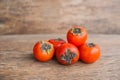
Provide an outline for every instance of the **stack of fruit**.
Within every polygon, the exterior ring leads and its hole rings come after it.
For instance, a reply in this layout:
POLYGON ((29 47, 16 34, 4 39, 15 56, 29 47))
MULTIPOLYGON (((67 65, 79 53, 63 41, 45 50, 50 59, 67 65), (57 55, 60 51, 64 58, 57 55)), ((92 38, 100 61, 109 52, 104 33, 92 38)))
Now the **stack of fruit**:
POLYGON ((72 27, 72 28, 68 30, 67 35, 67 41, 69 42, 67 42, 64 40, 60 38, 56 39, 51 39, 47 41, 42 41, 38 42, 34 45, 33 52, 34 57, 39 61, 44 62, 48 61, 55 55, 56 58, 58 62, 64 65, 68 65, 76 63, 79 59, 80 60, 86 63, 92 63, 96 61, 100 56, 100 49, 98 45, 94 43, 86 43, 86 42, 88 35, 87 31, 83 27, 79 26, 76 26, 72 27))

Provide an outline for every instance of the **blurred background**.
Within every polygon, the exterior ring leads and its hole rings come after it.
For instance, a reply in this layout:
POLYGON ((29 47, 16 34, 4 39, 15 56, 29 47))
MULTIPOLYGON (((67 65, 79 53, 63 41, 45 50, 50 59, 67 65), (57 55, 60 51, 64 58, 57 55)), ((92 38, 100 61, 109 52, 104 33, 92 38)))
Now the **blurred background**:
POLYGON ((34 34, 41 33, 39 34, 65 33, 70 27, 74 25, 83 26, 86 28, 89 33, 95 34, 99 33, 104 34, 120 34, 120 0, 0 0, 0 35, 13 34, 34 34))

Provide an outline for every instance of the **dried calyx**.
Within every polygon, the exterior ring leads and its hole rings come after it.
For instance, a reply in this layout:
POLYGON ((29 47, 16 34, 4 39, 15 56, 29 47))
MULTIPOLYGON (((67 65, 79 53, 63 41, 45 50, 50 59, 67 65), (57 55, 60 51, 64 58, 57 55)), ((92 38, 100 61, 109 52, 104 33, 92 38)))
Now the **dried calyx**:
POLYGON ((43 42, 41 42, 41 47, 42 51, 46 51, 49 55, 51 49, 51 45, 43 42))
POLYGON ((61 60, 65 61, 69 64, 71 64, 73 58, 77 56, 76 55, 75 53, 70 51, 71 50, 67 48, 64 54, 62 55, 61 56, 61 60))
POLYGON ((62 39, 60 38, 58 38, 53 40, 57 41, 62 41, 62 39))
POLYGON ((96 45, 93 43, 87 43, 87 46, 90 47, 94 47, 96 45))
POLYGON ((72 28, 71 32, 72 32, 73 35, 82 35, 82 32, 80 28, 72 28))

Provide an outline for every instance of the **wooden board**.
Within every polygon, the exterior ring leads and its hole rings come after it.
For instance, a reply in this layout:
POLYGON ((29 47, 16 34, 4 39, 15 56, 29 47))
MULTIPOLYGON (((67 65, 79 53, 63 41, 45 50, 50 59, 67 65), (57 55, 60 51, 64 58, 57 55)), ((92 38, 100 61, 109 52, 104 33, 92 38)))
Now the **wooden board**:
POLYGON ((55 34, 47 35, 40 34, 42 35, 8 35, 0 36, 0 80, 120 80, 120 39, 120 35, 104 35, 100 34, 92 35, 94 34, 89 35, 89 42, 95 42, 99 44, 101 48, 101 55, 100 59, 96 62, 92 64, 87 64, 83 63, 80 61, 73 65, 67 66, 61 65, 54 59, 53 59, 50 61, 45 63, 39 62, 36 60, 34 58, 32 54, 32 49, 35 42, 41 40, 47 40, 47 39, 60 37, 65 39, 65 34, 55 34))
POLYGON ((85 26, 86 29, 91 33, 118 34, 120 34, 120 0, 77 0, 11 0, 0 0, 0 34, 25 34, 44 33, 65 33, 67 29, 74 25, 80 25, 85 26))

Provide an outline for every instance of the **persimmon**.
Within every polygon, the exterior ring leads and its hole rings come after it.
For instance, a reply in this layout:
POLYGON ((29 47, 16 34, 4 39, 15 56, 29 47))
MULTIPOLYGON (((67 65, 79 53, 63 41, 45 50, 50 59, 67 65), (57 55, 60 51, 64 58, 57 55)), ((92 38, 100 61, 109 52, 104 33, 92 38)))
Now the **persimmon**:
POLYGON ((39 61, 44 62, 49 61, 51 58, 52 60, 52 58, 54 54, 54 49, 53 44, 49 43, 51 42, 43 41, 39 41, 41 42, 37 42, 34 47, 33 50, 33 54, 35 58, 39 61))
POLYGON ((56 38, 58 39, 49 39, 48 41, 53 44, 53 45, 55 49, 55 50, 60 46, 65 43, 66 43, 66 41, 60 38, 56 38))
POLYGON ((83 44, 83 45, 79 47, 80 54, 80 58, 83 62, 88 63, 92 63, 98 60, 100 56, 100 48, 97 44, 91 43, 87 43, 83 44))
POLYGON ((64 65, 68 65, 73 64, 77 62, 79 58, 79 51, 77 47, 72 44, 68 43, 66 43, 62 44, 58 49, 57 47, 56 53, 56 57, 59 63, 63 64, 64 65))
POLYGON ((74 44, 75 46, 79 46, 85 43, 87 39, 88 34, 87 33, 87 32, 84 27, 80 26, 73 26, 72 28, 68 30, 67 34, 67 38, 68 42, 74 44))

